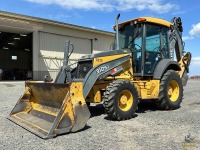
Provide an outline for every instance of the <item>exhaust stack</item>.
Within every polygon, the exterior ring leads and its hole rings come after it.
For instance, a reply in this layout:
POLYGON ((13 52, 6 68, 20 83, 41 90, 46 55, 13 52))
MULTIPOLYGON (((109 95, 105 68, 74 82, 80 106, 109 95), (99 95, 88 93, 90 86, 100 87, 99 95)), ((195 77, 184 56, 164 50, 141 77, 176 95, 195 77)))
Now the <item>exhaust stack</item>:
POLYGON ((119 13, 116 18, 116 23, 115 21, 116 27, 116 47, 118 51, 119 49, 119 33, 118 22, 120 15, 119 13))

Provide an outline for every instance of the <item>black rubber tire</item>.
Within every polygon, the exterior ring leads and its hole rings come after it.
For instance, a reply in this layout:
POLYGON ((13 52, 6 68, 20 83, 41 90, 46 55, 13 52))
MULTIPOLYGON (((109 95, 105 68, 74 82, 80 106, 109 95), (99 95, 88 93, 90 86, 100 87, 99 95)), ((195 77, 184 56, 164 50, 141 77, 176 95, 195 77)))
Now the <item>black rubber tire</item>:
POLYGON ((134 117, 135 113, 136 109, 137 111, 138 99, 138 95, 137 91, 135 87, 130 81, 124 80, 118 80, 111 82, 107 87, 105 92, 104 93, 103 104, 105 111, 110 118, 114 120, 126 120, 134 117), (133 102, 129 110, 125 111, 121 110, 119 106, 119 99, 120 95, 123 90, 128 90, 131 94, 133 98, 133 102))
POLYGON ((90 102, 86 102, 87 106, 89 107, 90 106, 90 102))
POLYGON ((180 108, 180 105, 182 101, 183 93, 183 88, 182 81, 179 75, 173 70, 168 70, 163 76, 160 83, 159 97, 158 98, 155 102, 156 106, 160 109, 168 110, 172 110, 180 108), (173 102, 174 101, 171 101, 168 95, 168 87, 170 82, 172 81, 175 80, 179 87, 179 94, 177 100, 173 102))

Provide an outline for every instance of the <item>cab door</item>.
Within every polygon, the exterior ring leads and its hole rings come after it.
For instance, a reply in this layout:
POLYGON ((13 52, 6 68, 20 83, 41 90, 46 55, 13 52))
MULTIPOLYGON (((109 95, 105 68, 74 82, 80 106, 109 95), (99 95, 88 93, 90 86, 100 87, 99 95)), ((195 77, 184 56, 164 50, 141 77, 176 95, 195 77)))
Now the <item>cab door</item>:
POLYGON ((161 59, 168 59, 169 57, 169 52, 167 40, 167 34, 168 28, 153 24, 146 24, 146 28, 145 26, 146 31, 144 43, 144 60, 144 76, 150 76, 152 75, 157 64, 161 59))

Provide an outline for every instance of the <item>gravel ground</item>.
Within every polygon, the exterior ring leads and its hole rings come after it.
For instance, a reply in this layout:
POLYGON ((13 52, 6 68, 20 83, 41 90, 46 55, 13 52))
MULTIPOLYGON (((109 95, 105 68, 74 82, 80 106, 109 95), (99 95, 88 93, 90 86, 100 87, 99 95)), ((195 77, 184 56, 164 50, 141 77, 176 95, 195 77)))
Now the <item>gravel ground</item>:
POLYGON ((131 149, 138 150, 156 150, 169 149, 173 150, 188 149, 200 149, 200 81, 196 80, 190 80, 184 90, 184 98, 180 109, 171 111, 166 111, 156 110, 152 102, 148 101, 140 103, 136 117, 130 120, 124 121, 110 121, 104 113, 102 105, 92 106, 90 108, 92 116, 88 122, 87 127, 82 131, 75 133, 67 134, 53 138, 55 139, 44 140, 25 130, 19 126, 6 119, 6 118, 14 106, 20 96, 24 91, 24 83, 22 82, 15 83, 11 82, 0 82, 0 150, 14 150, 18 149, 22 150, 33 149, 55 149, 59 150, 64 149, 105 149, 114 150, 118 149, 125 150, 131 149), (194 142, 189 144, 184 142, 185 136, 189 134, 194 138, 194 142))

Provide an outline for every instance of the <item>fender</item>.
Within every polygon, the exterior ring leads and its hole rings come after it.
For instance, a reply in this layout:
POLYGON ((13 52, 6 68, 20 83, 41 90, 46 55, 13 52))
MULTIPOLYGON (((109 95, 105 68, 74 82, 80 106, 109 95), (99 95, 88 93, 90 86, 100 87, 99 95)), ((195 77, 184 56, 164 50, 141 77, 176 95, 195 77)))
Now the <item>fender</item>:
POLYGON ((130 55, 127 55, 127 56, 119 58, 120 59, 115 59, 115 60, 104 63, 97 66, 90 70, 87 74, 83 82, 83 92, 84 98, 86 98, 88 94, 97 80, 98 79, 100 78, 101 79, 106 76, 103 76, 107 74, 108 74, 110 70, 129 60, 130 60, 130 55))
POLYGON ((162 76, 167 69, 172 69, 176 71, 180 71, 181 69, 179 65, 176 61, 173 61, 169 59, 161 59, 163 60, 159 61, 154 71, 153 75, 153 79, 159 79, 159 81, 162 77, 162 76))

